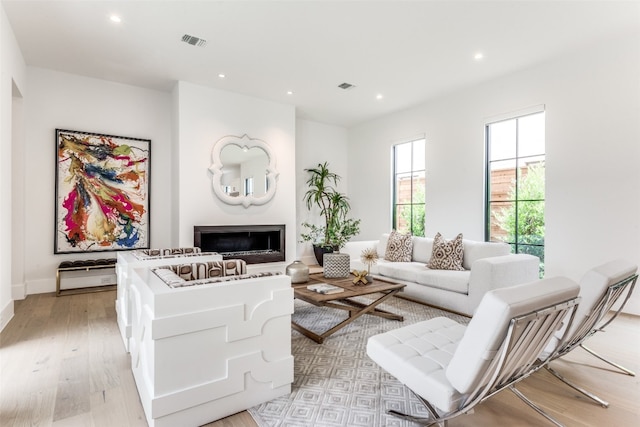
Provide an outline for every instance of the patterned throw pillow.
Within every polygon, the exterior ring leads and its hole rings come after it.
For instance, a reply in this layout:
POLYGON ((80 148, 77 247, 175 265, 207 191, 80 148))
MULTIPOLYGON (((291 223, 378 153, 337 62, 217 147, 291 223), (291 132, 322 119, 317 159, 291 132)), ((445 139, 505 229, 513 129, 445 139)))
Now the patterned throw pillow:
POLYGON ((412 247, 413 249, 412 235, 408 234, 404 235, 393 230, 389 236, 384 257, 385 260, 395 262, 411 262, 412 258, 412 247))
POLYGON ((458 234, 455 239, 449 241, 445 240, 439 232, 438 232, 434 238, 431 258, 426 266, 431 269, 450 270, 464 270, 462 265, 463 257, 463 237, 462 233, 458 234))

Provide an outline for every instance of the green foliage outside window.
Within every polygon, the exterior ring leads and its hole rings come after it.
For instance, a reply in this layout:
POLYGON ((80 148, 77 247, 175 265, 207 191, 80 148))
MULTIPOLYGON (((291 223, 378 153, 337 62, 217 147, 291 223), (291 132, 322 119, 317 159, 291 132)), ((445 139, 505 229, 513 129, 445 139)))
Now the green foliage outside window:
POLYGON ((424 188, 418 185, 413 195, 412 205, 406 207, 406 209, 402 209, 401 216, 404 224, 410 224, 409 232, 414 236, 425 237, 425 195, 424 188))
POLYGON ((519 179, 517 193, 514 186, 508 199, 517 201, 509 207, 495 213, 496 224, 508 234, 503 240, 516 247, 517 253, 526 253, 540 257, 540 277, 544 277, 544 247, 545 225, 544 211, 545 205, 545 166, 543 162, 529 166, 519 179))

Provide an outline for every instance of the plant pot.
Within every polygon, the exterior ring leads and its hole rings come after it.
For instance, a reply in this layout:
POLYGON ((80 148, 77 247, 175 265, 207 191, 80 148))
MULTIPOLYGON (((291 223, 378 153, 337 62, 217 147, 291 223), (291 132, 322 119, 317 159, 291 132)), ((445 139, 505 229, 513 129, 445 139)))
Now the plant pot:
POLYGON ((323 257, 325 253, 331 253, 338 250, 333 249, 335 248, 313 245, 314 254, 317 261, 320 266, 323 266, 323 257))

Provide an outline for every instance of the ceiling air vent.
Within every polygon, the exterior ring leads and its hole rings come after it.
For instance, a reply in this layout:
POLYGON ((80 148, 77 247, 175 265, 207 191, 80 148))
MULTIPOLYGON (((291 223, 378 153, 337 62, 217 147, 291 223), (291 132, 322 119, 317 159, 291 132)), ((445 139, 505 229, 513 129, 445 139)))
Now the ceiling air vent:
POLYGON ((341 84, 337 86, 343 90, 347 90, 355 88, 356 86, 352 84, 344 82, 344 83, 341 84))
POLYGON ((196 37, 191 35, 186 34, 182 37, 182 41, 191 45, 199 47, 204 47, 206 44, 208 42, 204 39, 196 37))

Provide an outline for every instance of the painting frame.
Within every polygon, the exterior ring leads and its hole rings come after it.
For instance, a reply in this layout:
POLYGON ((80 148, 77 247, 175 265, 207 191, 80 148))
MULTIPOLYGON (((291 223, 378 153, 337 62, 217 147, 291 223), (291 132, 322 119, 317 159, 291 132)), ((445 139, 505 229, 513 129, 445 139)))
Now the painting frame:
POLYGON ((146 139, 56 128, 55 181, 54 254, 122 251, 150 248, 150 197, 151 139, 146 139))

